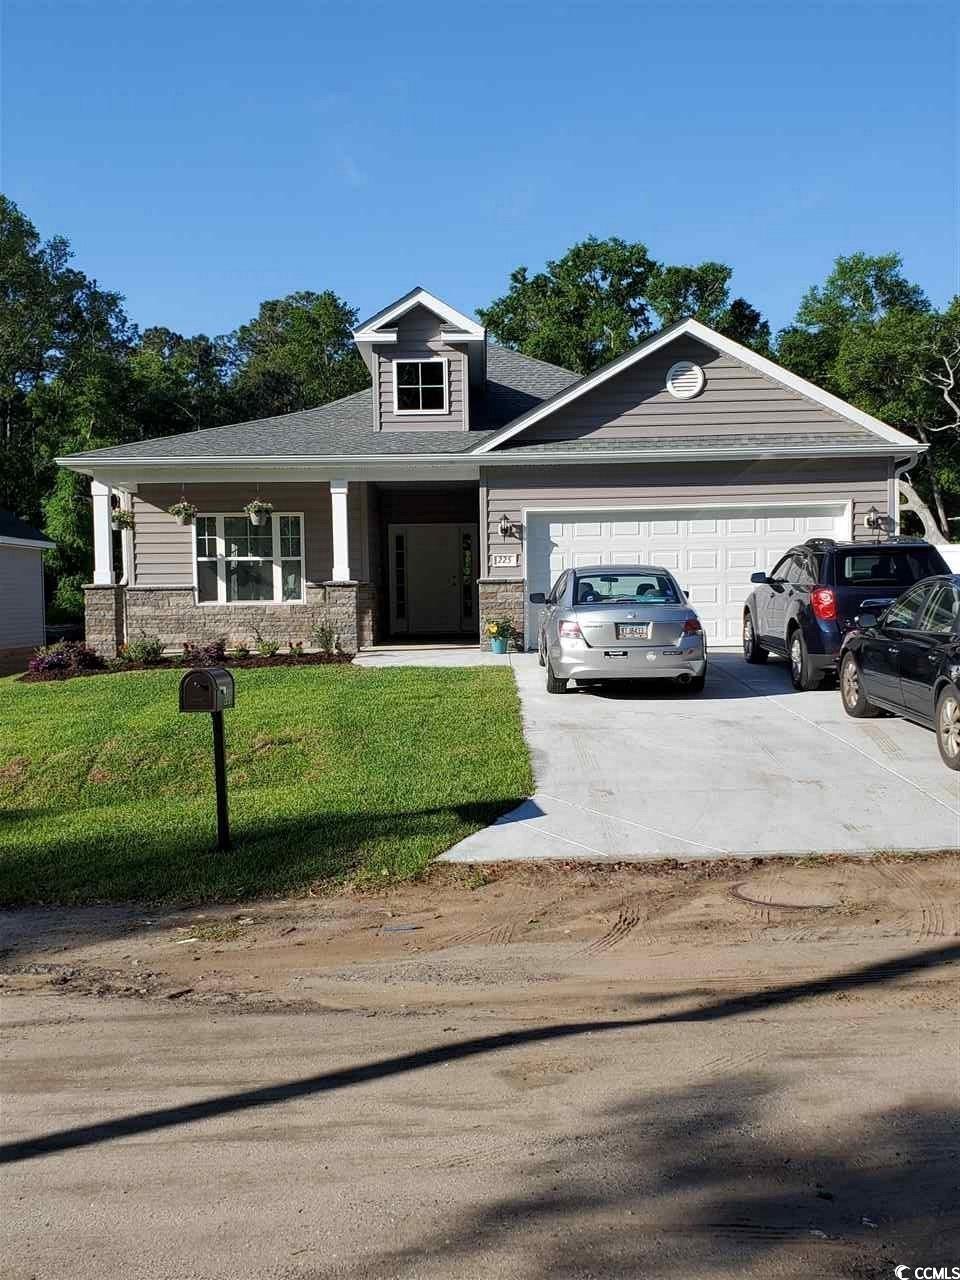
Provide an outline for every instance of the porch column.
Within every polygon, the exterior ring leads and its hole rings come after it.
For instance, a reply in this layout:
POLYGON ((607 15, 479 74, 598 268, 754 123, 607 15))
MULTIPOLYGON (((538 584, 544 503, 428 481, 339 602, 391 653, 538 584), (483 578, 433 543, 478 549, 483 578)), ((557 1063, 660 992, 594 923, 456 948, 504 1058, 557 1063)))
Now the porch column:
POLYGON ((113 562, 111 515, 111 486, 93 479, 91 486, 93 517, 94 549, 94 561, 93 584, 97 586, 111 586, 115 581, 113 562))
POLYGON ((351 571, 349 549, 348 514, 348 480, 332 480, 330 484, 332 520, 333 561, 331 577, 333 582, 350 582, 354 580, 351 571))

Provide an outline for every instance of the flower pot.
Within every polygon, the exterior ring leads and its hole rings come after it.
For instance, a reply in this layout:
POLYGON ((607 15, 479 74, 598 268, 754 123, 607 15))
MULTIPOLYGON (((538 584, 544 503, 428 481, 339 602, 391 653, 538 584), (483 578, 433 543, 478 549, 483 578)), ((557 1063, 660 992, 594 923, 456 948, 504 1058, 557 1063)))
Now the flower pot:
POLYGON ((188 526, 192 524, 194 518, 192 514, 186 513, 185 514, 181 514, 176 517, 178 523, 183 526, 188 526))
POLYGON ((493 654, 507 654, 507 641, 506 637, 494 636, 490 638, 490 649, 493 654))
POLYGON ((249 518, 252 525, 256 527, 261 527, 266 525, 269 515, 267 511, 249 512, 249 518))

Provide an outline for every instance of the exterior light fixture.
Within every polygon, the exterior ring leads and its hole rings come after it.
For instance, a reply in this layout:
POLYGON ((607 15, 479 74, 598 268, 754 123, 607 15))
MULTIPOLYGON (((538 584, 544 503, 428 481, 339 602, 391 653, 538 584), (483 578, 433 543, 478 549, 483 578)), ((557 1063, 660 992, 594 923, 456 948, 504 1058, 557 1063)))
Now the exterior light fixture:
POLYGON ((501 539, 507 539, 513 535, 513 526, 506 514, 502 514, 500 518, 498 528, 501 539))
POLYGON ((873 504, 868 510, 865 516, 865 524, 868 529, 876 529, 880 527, 879 523, 880 513, 877 507, 873 504))

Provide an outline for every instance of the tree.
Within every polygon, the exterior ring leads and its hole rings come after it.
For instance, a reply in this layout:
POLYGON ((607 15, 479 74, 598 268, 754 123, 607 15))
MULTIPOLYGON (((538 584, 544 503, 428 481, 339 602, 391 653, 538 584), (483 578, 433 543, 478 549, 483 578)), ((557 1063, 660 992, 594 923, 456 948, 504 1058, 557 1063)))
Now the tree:
POLYGON ((765 349, 769 342, 769 326, 744 298, 729 299, 730 267, 709 261, 696 266, 665 266, 652 259, 643 243, 591 237, 571 247, 562 258, 547 263, 544 271, 531 275, 522 265, 511 274, 509 291, 477 314, 501 343, 537 357, 586 374, 635 346, 657 328, 692 316, 740 341, 765 349))
POLYGON ((901 479, 901 503, 917 516, 927 537, 939 541, 949 538, 949 499, 960 497, 960 415, 956 410, 956 386, 960 333, 960 304, 955 300, 942 314, 935 311, 921 289, 905 277, 897 254, 871 256, 859 253, 838 259, 823 285, 809 290, 799 306, 795 324, 778 335, 778 356, 783 364, 930 446, 916 476, 901 479))
POLYGON ((305 291, 262 303, 256 318, 238 329, 230 338, 235 374, 231 392, 237 417, 252 418, 273 415, 318 406, 369 386, 369 374, 352 341, 352 330, 357 322, 357 313, 329 289, 321 293, 305 291))

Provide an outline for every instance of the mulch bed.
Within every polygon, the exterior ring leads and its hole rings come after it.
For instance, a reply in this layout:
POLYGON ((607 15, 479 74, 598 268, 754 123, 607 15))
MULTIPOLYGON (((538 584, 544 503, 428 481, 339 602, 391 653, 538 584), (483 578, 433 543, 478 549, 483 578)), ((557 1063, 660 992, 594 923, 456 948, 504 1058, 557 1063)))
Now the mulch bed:
POLYGON ((20 682, 43 682, 60 681, 87 676, 104 676, 135 671, 174 669, 188 670, 200 665, 247 668, 335 665, 349 664, 353 659, 354 654, 309 652, 301 654, 279 654, 270 656, 252 655, 242 658, 228 655, 216 662, 204 664, 193 664, 176 655, 154 663, 126 663, 121 666, 86 669, 39 672, 26 672, 19 677, 20 682))

